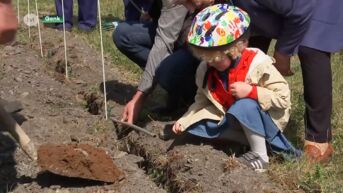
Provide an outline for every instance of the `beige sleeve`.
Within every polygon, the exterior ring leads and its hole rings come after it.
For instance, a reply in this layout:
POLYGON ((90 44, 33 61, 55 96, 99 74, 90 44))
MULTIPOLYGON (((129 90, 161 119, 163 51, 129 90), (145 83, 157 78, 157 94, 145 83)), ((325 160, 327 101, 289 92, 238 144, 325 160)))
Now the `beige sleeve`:
POLYGON ((183 131, 187 128, 192 124, 193 124, 193 120, 195 120, 194 116, 197 116, 197 112, 204 108, 210 104, 210 102, 207 98, 202 92, 201 89, 198 89, 195 98, 195 102, 190 106, 188 110, 177 122, 179 122, 180 123, 182 127, 182 131, 183 131))
POLYGON ((272 64, 265 64, 258 66, 260 72, 262 72, 259 79, 257 87, 258 102, 263 110, 266 111, 272 108, 281 109, 285 109, 291 107, 290 94, 290 90, 287 81, 283 77, 272 64), (262 73, 267 72, 269 73, 262 73))

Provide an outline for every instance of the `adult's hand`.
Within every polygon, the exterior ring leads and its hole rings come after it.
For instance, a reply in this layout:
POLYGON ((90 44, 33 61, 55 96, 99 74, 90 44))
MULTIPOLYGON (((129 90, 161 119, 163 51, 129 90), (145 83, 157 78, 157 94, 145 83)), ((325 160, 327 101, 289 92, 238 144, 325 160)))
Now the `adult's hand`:
POLYGON ((186 7, 189 11, 193 13, 196 9, 201 9, 208 6, 213 4, 214 2, 214 0, 174 0, 173 4, 181 4, 186 7))
POLYGON ((135 95, 133 97, 126 105, 124 109, 124 111, 122 115, 122 119, 120 120, 127 122, 131 124, 133 124, 142 108, 145 98, 144 93, 140 91, 137 91, 135 95))
POLYGON ((0 44, 4 44, 13 41, 15 36, 18 23, 10 0, 0 0, 0 44))
POLYGON ((140 18, 140 22, 148 22, 152 20, 152 18, 149 14, 148 12, 145 12, 141 14, 140 18))
POLYGON ((276 63, 274 65, 280 73, 284 76, 292 76, 294 74, 291 70, 290 65, 290 56, 287 55, 279 52, 277 51, 274 52, 274 57, 276 61, 276 63))

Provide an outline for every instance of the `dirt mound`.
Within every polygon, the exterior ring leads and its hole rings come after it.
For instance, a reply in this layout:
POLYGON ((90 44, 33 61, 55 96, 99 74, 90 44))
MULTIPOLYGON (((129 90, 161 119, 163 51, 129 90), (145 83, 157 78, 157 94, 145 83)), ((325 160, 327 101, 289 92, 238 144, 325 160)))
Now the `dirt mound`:
POLYGON ((113 162, 111 158, 105 152, 105 151, 94 147, 87 144, 73 144, 59 145, 47 144, 39 147, 38 153, 38 163, 42 169, 42 171, 48 171, 60 175, 71 177, 75 177, 94 180, 108 182, 112 183, 119 180, 123 178, 123 172, 119 170, 117 166, 113 162))

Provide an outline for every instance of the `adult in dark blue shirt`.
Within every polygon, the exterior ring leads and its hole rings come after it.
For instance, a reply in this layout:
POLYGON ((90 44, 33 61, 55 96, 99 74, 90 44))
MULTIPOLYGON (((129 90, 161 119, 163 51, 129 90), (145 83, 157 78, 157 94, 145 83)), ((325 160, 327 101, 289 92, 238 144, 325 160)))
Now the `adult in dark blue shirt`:
MULTIPOLYGON (((330 60, 331 53, 339 51, 343 48, 343 12, 343 1, 339 0, 328 0, 324 1, 316 0, 294 0, 282 1, 274 0, 247 0, 243 1, 235 0, 232 2, 241 7, 251 14, 252 19, 255 29, 252 30, 260 40, 250 42, 257 46, 264 45, 265 52, 268 48, 271 38, 277 38, 275 50, 284 56, 298 53, 301 64, 304 87, 305 113, 305 139, 304 150, 306 155, 311 159, 318 162, 327 161, 333 152, 333 148, 330 142, 332 140, 331 127, 332 99, 332 76, 330 60)), ((278 63, 278 58, 276 57, 277 62, 276 65, 282 73, 287 75, 287 64, 278 63)))

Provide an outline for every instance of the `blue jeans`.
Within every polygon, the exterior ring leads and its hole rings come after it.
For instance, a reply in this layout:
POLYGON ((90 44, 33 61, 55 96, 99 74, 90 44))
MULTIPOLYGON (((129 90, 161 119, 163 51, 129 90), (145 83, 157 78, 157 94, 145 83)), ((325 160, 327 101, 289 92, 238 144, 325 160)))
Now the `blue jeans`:
MULTIPOLYGON (((155 81, 168 92, 169 96, 177 98, 177 97, 181 96, 188 102, 192 102, 196 91, 195 78, 195 73, 200 61, 195 58, 187 48, 180 48, 164 59, 156 70, 155 77, 155 81)), ((154 38, 156 34, 156 26, 152 23, 122 22, 117 27, 113 34, 113 40, 118 49, 125 55, 143 69, 145 67, 149 54, 154 42, 154 38)))
POLYGON ((151 22, 147 23, 129 22, 120 22, 113 33, 113 39, 114 43, 119 50, 131 60, 142 68, 144 68, 146 64, 149 54, 154 42, 154 38, 156 34, 156 25, 151 22))
POLYGON ((195 78, 196 70, 200 62, 199 60, 194 57, 190 51, 186 48, 180 48, 170 55, 163 60, 160 65, 156 71, 156 79, 160 86, 165 89, 168 93, 170 97, 178 98, 180 95, 184 99, 186 103, 190 103, 194 101, 194 97, 197 89, 195 82, 195 78))

